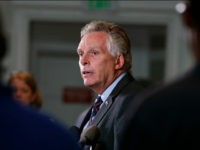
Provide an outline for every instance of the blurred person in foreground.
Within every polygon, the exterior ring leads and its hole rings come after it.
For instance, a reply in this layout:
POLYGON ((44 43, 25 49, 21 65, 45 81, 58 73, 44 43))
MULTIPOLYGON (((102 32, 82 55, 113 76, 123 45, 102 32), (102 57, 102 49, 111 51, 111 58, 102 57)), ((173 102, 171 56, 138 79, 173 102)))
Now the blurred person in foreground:
POLYGON ((42 99, 41 94, 37 85, 36 81, 31 73, 30 73, 26 71, 20 71, 12 73, 9 79, 8 84, 14 89, 14 93, 13 93, 16 100, 23 104, 27 106, 29 106, 33 107, 37 109, 40 109, 42 105, 42 99))
POLYGON ((143 88, 134 78, 131 72, 132 62, 131 48, 130 41, 124 29, 117 24, 103 21, 91 21, 82 28, 81 33, 81 39, 77 49, 77 52, 79 56, 79 65, 82 78, 85 86, 91 88, 99 97, 95 100, 95 104, 89 109, 79 127, 81 132, 85 129, 93 125, 97 126, 100 130, 100 136, 97 143, 101 143, 103 149, 110 150, 118 150, 121 146, 122 134, 124 130, 124 126, 126 123, 124 110, 129 109, 130 98, 134 98, 143 88), (96 106, 100 106, 97 108, 96 106))
MULTIPOLYGON (((3 150, 80 150, 75 141, 75 137, 64 126, 59 123, 50 121, 49 117, 44 114, 41 114, 33 109, 32 108, 21 105, 14 100, 13 97, 11 88, 7 86, 0 82, 0 142, 0 149, 3 150)), ((2 20, 0 20, 0 62, 2 62, 3 57, 6 52, 6 41, 3 33, 2 24, 2 20)), ((2 74, 2 68, 1 66, 0 71, 2 74)))
POLYGON ((186 27, 188 35, 188 43, 191 47, 192 53, 196 61, 194 68, 185 75, 175 81, 172 82, 151 92, 145 93, 137 97, 131 105, 132 109, 128 110, 127 116, 130 116, 131 123, 127 122, 128 126, 127 128, 127 132, 123 138, 124 142, 124 150, 128 150, 133 149, 133 150, 156 149, 162 150, 183 149, 187 149, 191 150, 196 149, 200 149, 200 19, 199 6, 198 1, 194 0, 188 0, 178 4, 185 10, 181 13, 183 22, 186 27))

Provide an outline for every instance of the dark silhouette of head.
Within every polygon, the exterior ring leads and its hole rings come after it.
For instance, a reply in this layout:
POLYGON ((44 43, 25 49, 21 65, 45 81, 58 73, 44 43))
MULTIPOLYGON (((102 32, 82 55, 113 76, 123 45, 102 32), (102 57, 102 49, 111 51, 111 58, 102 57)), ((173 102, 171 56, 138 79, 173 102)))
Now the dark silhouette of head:
POLYGON ((186 26, 188 30, 189 35, 188 37, 189 43, 193 51, 194 56, 198 62, 199 60, 200 62, 200 14, 198 13, 199 9, 199 5, 196 3, 199 1, 193 0, 185 0, 185 9, 182 13, 183 21, 186 26))

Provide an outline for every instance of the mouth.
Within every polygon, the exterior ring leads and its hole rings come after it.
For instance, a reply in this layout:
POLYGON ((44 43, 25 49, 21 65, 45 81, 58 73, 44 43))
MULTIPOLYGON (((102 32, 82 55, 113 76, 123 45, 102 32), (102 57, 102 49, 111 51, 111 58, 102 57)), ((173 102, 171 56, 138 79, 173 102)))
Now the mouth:
POLYGON ((90 71, 82 71, 82 76, 85 77, 92 74, 92 72, 90 71))

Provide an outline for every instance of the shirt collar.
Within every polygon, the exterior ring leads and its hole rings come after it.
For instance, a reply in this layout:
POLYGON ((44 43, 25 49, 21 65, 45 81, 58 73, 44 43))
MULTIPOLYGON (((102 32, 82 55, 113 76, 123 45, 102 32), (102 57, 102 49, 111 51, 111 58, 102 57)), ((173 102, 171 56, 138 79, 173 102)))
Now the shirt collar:
POLYGON ((122 73, 119 77, 114 80, 114 82, 112 82, 112 84, 102 93, 101 98, 103 102, 106 101, 106 100, 111 93, 118 83, 126 74, 126 72, 122 73))

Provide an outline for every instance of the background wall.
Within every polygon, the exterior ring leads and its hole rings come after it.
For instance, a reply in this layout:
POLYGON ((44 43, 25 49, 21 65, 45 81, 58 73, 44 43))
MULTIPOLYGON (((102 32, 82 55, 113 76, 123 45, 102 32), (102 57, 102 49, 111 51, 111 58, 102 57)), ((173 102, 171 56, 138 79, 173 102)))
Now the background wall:
POLYGON ((5 23, 5 29, 7 33, 9 41, 9 52, 4 62, 7 69, 5 76, 4 74, 5 82, 11 72, 15 70, 27 70, 31 72, 35 75, 44 98, 44 103, 43 110, 54 115, 63 122, 70 125, 74 124, 78 115, 90 105, 90 103, 78 102, 74 101, 69 103, 62 100, 64 87, 79 87, 84 88, 79 72, 78 63, 78 58, 76 54, 76 49, 78 45, 79 41, 81 27, 91 20, 102 20, 115 22, 123 27, 127 32, 131 40, 133 57, 133 73, 136 78, 146 83, 158 84, 164 82, 168 82, 187 71, 192 66, 193 62, 189 52, 185 37, 186 33, 182 25, 179 14, 176 12, 175 7, 178 1, 97 1, 87 1, 1 1, 0 5, 3 11, 5 23))

